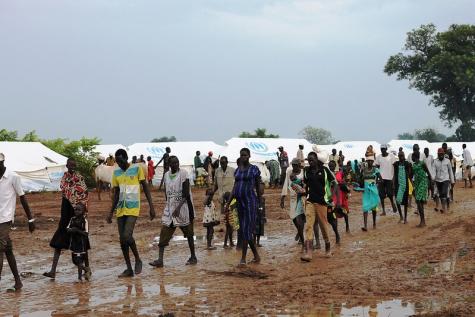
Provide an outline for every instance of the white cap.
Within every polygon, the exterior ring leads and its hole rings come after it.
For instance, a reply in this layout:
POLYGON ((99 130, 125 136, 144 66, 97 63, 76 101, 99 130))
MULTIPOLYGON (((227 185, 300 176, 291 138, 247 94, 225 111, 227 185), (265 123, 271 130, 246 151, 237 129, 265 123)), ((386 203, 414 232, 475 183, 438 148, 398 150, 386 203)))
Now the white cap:
POLYGON ((2 153, 0 153, 0 161, 4 161, 5 159, 5 155, 2 153))

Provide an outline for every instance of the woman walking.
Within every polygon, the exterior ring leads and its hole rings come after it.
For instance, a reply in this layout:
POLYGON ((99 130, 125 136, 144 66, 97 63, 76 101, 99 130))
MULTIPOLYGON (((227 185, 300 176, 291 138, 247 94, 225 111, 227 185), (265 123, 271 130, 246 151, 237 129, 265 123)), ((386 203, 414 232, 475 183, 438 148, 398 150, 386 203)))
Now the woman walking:
POLYGON ((240 158, 238 167, 235 172, 235 182, 232 194, 232 196, 226 206, 226 212, 229 212, 229 202, 235 198, 237 202, 240 230, 242 234, 242 256, 239 265, 245 267, 248 245, 251 249, 255 258, 250 263, 260 263, 260 258, 253 237, 256 226, 256 220, 258 209, 258 205, 261 200, 261 192, 260 188, 261 184, 261 173, 257 166, 250 164, 250 151, 247 147, 240 150, 240 158))
MULTIPOLYGON (((67 169, 62 178, 60 184, 60 188, 62 192, 61 217, 57 229, 50 242, 50 245, 54 250, 53 262, 50 271, 43 274, 45 276, 54 279, 55 277, 57 265, 61 254, 61 250, 68 250, 70 247, 71 236, 67 229, 71 219, 74 215, 74 209, 76 205, 83 204, 87 209, 88 195, 87 187, 83 176, 76 171, 76 162, 71 158, 67 160, 67 169)), ((88 258, 86 255, 85 262, 85 266, 89 267, 88 258)))
POLYGON ((405 159, 405 155, 403 151, 400 151, 398 154, 399 161, 394 163, 394 179, 396 200, 396 204, 400 217, 400 222, 407 223, 408 199, 409 195, 410 179, 412 176, 412 171, 411 164, 405 159), (404 218, 402 214, 401 205, 405 206, 404 207, 404 218))
POLYGON ((431 181, 431 175, 424 161, 420 161, 420 155, 418 152, 413 154, 412 158, 413 162, 414 186, 414 196, 416 201, 419 217, 420 215, 420 224, 416 227, 424 227, 425 225, 424 205, 427 201, 429 185, 431 181))
POLYGON ((368 213, 372 212, 373 225, 373 229, 377 228, 376 227, 376 221, 377 211, 380 201, 379 193, 377 183, 381 181, 380 171, 374 166, 375 156, 371 146, 368 150, 365 155, 365 164, 362 170, 362 176, 364 185, 364 189, 362 197, 362 201, 364 221, 364 225, 361 229, 366 232, 368 229, 367 222, 368 224, 368 213))

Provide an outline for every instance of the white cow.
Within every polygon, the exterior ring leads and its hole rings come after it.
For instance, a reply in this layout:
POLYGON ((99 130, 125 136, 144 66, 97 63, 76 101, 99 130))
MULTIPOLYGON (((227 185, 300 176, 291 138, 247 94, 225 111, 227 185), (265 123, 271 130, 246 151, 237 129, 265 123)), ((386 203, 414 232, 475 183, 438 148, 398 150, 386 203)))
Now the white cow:
MULTIPOLYGON (((111 185, 113 172, 118 166, 116 165, 112 166, 108 166, 104 164, 101 164, 96 167, 94 171, 97 191, 98 195, 98 200, 102 200, 100 195, 103 184, 107 184, 111 185)), ((110 193, 109 191, 109 195, 110 197, 110 193)))

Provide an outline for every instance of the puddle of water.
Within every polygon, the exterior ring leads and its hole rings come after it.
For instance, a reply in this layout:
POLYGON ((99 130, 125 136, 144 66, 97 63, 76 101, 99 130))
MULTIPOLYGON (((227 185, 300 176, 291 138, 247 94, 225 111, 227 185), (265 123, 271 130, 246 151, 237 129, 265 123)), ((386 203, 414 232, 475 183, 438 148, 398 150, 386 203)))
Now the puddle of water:
POLYGON ((445 275, 443 274, 452 275, 455 271, 455 267, 457 259, 457 253, 453 253, 452 256, 440 262, 433 263, 429 263, 433 268, 433 270, 434 274, 439 275, 445 275))
POLYGON ((384 301, 375 305, 367 306, 361 306, 348 308, 343 304, 340 314, 341 317, 406 317, 413 316, 417 312, 414 304, 406 302, 399 300, 392 300, 390 301, 384 301))
POLYGON ((53 310, 50 310, 46 311, 38 311, 30 313, 23 313, 20 315, 27 317, 38 317, 51 316, 53 312, 53 310))

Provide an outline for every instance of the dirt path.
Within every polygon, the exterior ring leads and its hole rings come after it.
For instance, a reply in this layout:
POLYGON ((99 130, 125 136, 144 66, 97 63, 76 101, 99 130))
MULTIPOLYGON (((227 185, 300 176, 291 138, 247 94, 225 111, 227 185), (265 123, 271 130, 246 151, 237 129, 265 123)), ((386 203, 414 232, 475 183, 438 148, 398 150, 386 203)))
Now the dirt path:
MULTIPOLYGON (((6 288, 13 283, 6 261, 0 286, 1 298, 0 315, 50 316, 107 315, 155 315, 172 313, 176 316, 205 315, 260 315, 357 316, 406 316, 439 312, 438 316, 475 316, 475 212, 475 190, 456 189, 456 201, 451 214, 445 215, 434 212, 432 202, 427 208, 428 227, 421 229, 415 228, 419 218, 411 212, 408 225, 398 224, 398 216, 391 213, 378 219, 378 228, 367 233, 361 232, 361 194, 353 194, 351 201, 351 235, 343 233, 341 245, 333 248, 334 253, 331 258, 325 258, 321 251, 316 251, 312 263, 301 263, 299 258, 301 250, 294 240, 295 231, 285 211, 279 208, 279 191, 266 191, 268 222, 261 252, 263 261, 261 265, 251 265, 246 269, 236 269, 240 255, 238 251, 221 249, 223 233, 218 231, 215 242, 218 247, 216 251, 205 251, 204 231, 201 222, 203 190, 194 190, 194 198, 198 211, 195 227, 199 265, 192 267, 183 265, 189 256, 186 242, 177 236, 165 253, 165 269, 154 269, 145 266, 141 276, 121 281, 116 277, 124 268, 115 225, 107 225, 104 220, 110 201, 99 202, 93 194, 90 209, 93 280, 89 283, 76 283, 76 271, 67 252, 60 259, 59 272, 54 283, 40 275, 49 268, 52 252, 48 243, 57 225, 61 196, 57 193, 29 194, 28 199, 38 221, 39 229, 32 235, 28 235, 22 209, 17 209, 17 229, 12 234, 16 256, 23 276, 24 289, 20 294, 5 293, 6 288)), ((147 206, 143 200, 142 215, 134 232, 144 264, 157 257, 157 249, 151 244, 160 231, 160 220, 150 222, 146 217, 147 206)), ((162 211, 163 195, 153 191, 157 211, 162 211)))

